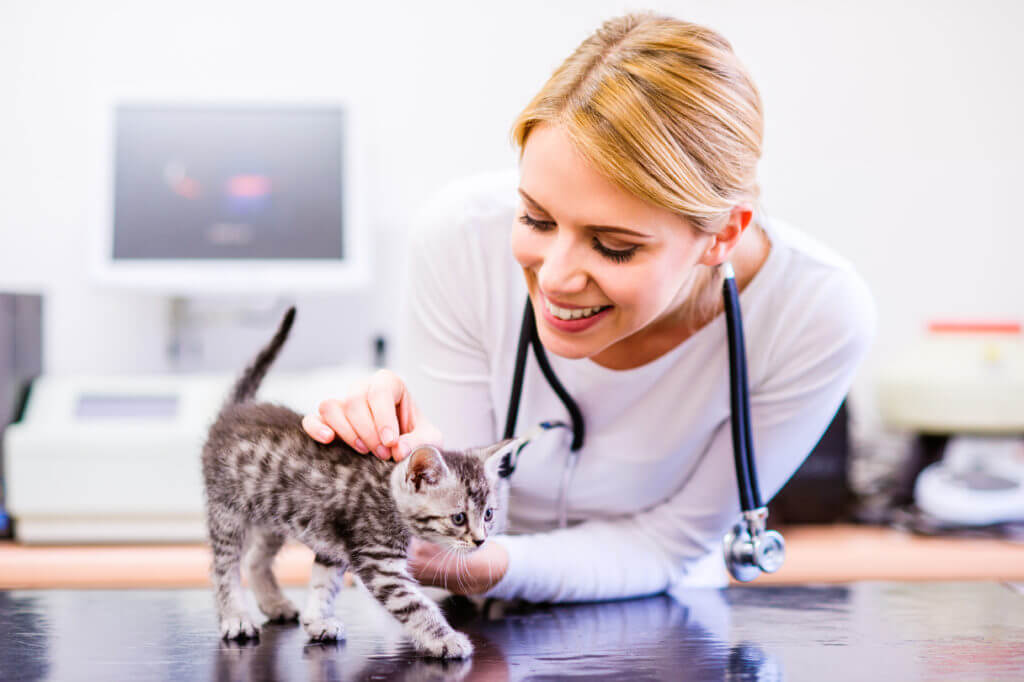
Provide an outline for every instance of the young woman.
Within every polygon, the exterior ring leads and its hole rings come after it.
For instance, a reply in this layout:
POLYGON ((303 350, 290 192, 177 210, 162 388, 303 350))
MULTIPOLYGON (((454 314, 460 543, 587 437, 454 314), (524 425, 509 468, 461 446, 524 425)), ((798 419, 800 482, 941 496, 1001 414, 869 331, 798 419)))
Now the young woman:
MULTIPOLYGON (((521 155, 518 174, 495 175, 455 184, 433 202, 412 234, 402 342, 408 358, 401 375, 380 371, 345 398, 324 401, 303 423, 310 436, 326 442, 337 435, 361 452, 400 459, 422 442, 457 448, 494 442, 502 437, 522 315, 527 295, 554 371, 583 411, 588 434, 568 491, 568 528, 556 528, 557 500, 571 434, 553 429, 524 450, 511 481, 508 534, 493 536, 479 551, 455 561, 424 542, 413 547, 413 570, 420 581, 468 594, 542 601, 581 601, 655 594, 678 584, 726 585, 720 538, 740 515, 730 427, 728 346, 721 291, 723 262, 734 266, 744 318, 754 451, 763 498, 769 500, 794 473, 823 433, 844 397, 875 333, 875 310, 867 287, 846 262, 805 235, 759 211, 756 166, 762 151, 762 104, 756 87, 724 38, 701 26, 648 13, 608 20, 565 61, 516 120, 512 135, 521 155)), ((531 358, 525 376, 518 433, 544 420, 569 418, 531 358)))

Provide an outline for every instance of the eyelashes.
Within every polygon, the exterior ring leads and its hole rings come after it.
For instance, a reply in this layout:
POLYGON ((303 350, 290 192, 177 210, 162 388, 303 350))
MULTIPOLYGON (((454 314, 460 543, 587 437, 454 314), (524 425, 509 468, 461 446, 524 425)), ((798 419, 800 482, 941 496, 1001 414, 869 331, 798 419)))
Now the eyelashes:
MULTIPOLYGON (((617 263, 624 263, 630 260, 634 254, 640 247, 634 246, 624 250, 611 249, 604 246, 595 235, 592 239, 592 245, 595 250, 607 259, 617 263)), ((525 213, 518 217, 521 222, 537 232, 550 232, 554 227, 554 223, 550 221, 542 221, 531 218, 529 215, 525 213)))

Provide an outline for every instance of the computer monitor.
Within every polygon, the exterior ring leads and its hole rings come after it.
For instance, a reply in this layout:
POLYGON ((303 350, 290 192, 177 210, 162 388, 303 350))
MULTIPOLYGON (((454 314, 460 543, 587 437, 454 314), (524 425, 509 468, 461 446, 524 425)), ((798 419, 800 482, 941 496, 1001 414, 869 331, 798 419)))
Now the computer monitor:
POLYGON ((356 153, 352 111, 341 104, 243 104, 123 103, 114 112, 109 207, 98 242, 97 274, 103 282, 174 295, 238 293, 291 293, 346 290, 366 284, 369 270, 365 227, 359 205, 360 154, 356 153))

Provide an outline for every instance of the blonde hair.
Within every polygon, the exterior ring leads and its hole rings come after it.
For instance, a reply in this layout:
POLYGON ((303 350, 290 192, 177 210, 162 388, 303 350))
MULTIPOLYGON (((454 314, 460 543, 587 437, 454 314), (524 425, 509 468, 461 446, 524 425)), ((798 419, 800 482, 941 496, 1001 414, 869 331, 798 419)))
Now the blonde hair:
MULTIPOLYGON (((607 21, 567 58, 513 123, 512 138, 521 155, 530 132, 541 123, 553 123, 565 131, 583 156, 608 178, 628 192, 683 217, 698 230, 713 234, 722 229, 733 206, 742 202, 756 203, 761 192, 756 179, 756 165, 762 154, 763 118, 761 95, 726 39, 709 28, 652 13, 633 13, 607 21)), ((721 303, 714 290, 722 284, 719 268, 698 268, 684 315, 686 320, 703 320, 716 315, 721 303)))

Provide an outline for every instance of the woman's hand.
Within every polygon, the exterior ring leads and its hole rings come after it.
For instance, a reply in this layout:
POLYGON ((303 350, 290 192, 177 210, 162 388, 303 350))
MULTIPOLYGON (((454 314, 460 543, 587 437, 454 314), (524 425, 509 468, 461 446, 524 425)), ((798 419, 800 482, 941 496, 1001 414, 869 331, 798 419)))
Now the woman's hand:
POLYGON ((303 428, 314 439, 322 443, 329 443, 336 435, 361 454, 375 453, 381 460, 392 456, 395 461, 400 461, 419 445, 428 444, 441 446, 442 436, 436 427, 424 418, 413 401, 402 379, 389 370, 379 370, 368 379, 358 384, 350 394, 344 398, 324 400, 319 406, 318 413, 306 415, 302 421, 303 428))
POLYGON ((469 554, 460 554, 423 540, 412 538, 409 554, 409 566, 413 576, 422 584, 446 589, 454 593, 465 595, 474 595, 486 592, 499 582, 507 570, 509 558, 506 548, 496 542, 488 542, 481 548, 469 554))

